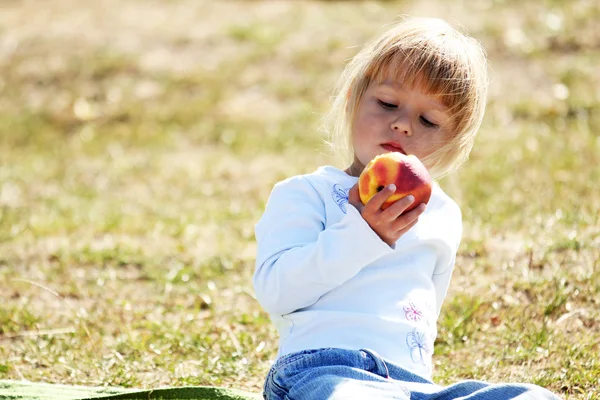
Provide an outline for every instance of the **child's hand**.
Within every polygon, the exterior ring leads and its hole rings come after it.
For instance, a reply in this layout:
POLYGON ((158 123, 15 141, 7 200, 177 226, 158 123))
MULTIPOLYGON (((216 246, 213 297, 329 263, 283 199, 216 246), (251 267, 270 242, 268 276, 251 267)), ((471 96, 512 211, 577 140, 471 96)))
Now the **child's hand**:
POLYGON ((406 232, 417 223, 419 217, 424 211, 427 205, 423 204, 404 214, 405 209, 414 201, 414 196, 408 196, 398 200, 383 211, 381 208, 385 201, 394 193, 395 189, 394 185, 389 185, 371 198, 364 206, 360 199, 357 183, 349 190, 349 203, 353 205, 357 209, 368 224, 380 237, 385 242, 391 246, 406 232))

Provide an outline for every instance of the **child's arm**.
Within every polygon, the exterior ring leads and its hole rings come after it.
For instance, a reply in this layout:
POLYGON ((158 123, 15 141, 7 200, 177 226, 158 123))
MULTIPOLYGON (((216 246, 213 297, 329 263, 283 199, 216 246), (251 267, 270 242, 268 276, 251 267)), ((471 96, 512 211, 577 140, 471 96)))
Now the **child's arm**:
POLYGON ((451 260, 445 271, 438 273, 434 272, 432 279, 436 293, 436 307, 437 315, 439 316, 443 302, 444 301, 448 291, 452 274, 453 269, 455 262, 456 257, 454 255, 451 260))
POLYGON ((445 264, 441 264, 437 266, 432 276, 432 280, 436 291, 436 307, 437 315, 439 316, 443 302, 444 301, 448 291, 456 258, 457 252, 462 236, 462 217, 460 209, 456 203, 452 202, 445 206, 440 213, 445 215, 438 229, 447 234, 449 242, 452 243, 453 248, 449 258, 451 259, 445 264))
POLYGON ((257 253, 256 266, 253 282, 257 298, 265 310, 272 314, 283 315, 312 305, 322 296, 354 276, 365 266, 393 250, 377 236, 354 207, 348 205, 346 214, 338 221, 326 227, 324 202, 309 182, 305 178, 297 177, 276 185, 272 192, 263 215, 256 227, 257 253))

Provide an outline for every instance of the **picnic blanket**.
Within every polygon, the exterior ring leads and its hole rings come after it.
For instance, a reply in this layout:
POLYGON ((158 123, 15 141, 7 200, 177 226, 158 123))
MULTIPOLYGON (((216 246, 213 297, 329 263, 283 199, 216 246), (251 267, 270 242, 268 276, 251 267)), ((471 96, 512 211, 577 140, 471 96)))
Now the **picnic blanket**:
POLYGON ((201 386, 171 387, 152 389, 134 389, 114 387, 95 387, 39 383, 24 381, 0 380, 0 400, 8 399, 15 400, 83 400, 101 399, 158 400, 162 399, 177 400, 186 400, 190 399, 201 400, 259 400, 263 398, 258 394, 228 388, 201 386))

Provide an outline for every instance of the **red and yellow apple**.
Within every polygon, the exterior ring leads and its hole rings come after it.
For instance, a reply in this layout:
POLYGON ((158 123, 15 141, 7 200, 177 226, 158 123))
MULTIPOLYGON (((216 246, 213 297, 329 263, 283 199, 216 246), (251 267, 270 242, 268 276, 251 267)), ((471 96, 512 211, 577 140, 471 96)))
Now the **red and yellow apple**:
POLYGON ((409 195, 413 195, 416 200, 404 211, 409 211, 416 207, 422 203, 428 203, 432 190, 432 180, 426 168, 420 160, 415 155, 407 155, 397 152, 389 152, 375 157, 364 169, 359 178, 358 185, 359 193, 361 201, 365 204, 378 192, 390 184, 395 184, 396 188, 395 193, 391 195, 383 205, 381 209, 385 209, 398 200, 409 195))

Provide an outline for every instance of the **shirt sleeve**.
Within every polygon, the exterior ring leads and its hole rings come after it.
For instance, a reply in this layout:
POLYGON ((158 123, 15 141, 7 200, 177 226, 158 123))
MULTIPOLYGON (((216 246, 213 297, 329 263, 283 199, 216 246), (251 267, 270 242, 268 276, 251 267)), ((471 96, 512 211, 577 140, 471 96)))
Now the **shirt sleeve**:
POLYGON ((348 203, 347 212, 338 222, 326 226, 325 204, 315 189, 305 178, 295 177, 282 182, 275 186, 269 198, 263 215, 255 227, 257 246, 256 268, 254 273, 253 282, 257 300, 266 311, 275 315, 284 315, 313 304, 322 296, 354 276, 363 268, 382 256, 393 251, 369 226, 356 209, 348 203))
POLYGON ((444 272, 436 274, 436 273, 433 274, 432 279, 434 286, 436 294, 436 307, 437 315, 439 316, 443 302, 445 300, 450 283, 453 269, 455 262, 456 257, 454 255, 449 263, 448 262, 447 268, 444 272))
POLYGON ((453 202, 445 207, 443 211, 446 215, 441 220, 445 224, 439 228, 448 233, 447 239, 451 246, 452 250, 448 257, 444 257, 444 261, 437 266, 432 276, 432 279, 436 294, 436 307, 437 315, 439 316, 444 301, 448 291, 455 263, 457 251, 461 240, 462 232, 462 217, 460 209, 456 203, 453 202))

